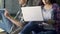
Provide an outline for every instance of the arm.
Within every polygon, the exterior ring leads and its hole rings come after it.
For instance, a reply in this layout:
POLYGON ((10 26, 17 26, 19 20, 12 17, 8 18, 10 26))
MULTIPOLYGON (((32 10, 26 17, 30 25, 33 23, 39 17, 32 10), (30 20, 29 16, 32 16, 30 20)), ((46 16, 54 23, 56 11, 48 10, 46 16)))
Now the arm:
POLYGON ((6 18, 8 18, 11 22, 20 27, 22 27, 24 25, 18 21, 9 15, 7 10, 5 10, 5 14, 4 14, 6 18))

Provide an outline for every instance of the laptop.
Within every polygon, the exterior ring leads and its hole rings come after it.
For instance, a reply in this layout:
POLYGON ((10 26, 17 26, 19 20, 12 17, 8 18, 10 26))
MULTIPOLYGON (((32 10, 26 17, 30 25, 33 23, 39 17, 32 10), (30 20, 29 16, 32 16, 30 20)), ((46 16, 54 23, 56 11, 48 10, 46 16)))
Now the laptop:
POLYGON ((33 6, 31 7, 22 7, 21 10, 22 8, 22 12, 24 20, 25 21, 43 21, 42 11, 41 10, 41 6, 33 6))

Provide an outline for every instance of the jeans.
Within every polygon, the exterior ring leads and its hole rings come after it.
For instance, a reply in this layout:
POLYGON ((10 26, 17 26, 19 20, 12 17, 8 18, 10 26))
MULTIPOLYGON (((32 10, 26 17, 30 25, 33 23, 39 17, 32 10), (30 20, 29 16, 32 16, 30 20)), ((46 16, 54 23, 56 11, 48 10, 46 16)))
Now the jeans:
POLYGON ((0 28, 1 28, 7 32, 10 33, 12 28, 12 24, 13 25, 11 21, 7 19, 4 15, 4 11, 0 10, 0 17, 2 20, 0 22, 0 28))
POLYGON ((31 34, 29 33, 33 31, 33 34, 50 34, 54 34, 54 31, 46 30, 44 29, 42 25, 38 25, 38 22, 34 21, 36 22, 31 21, 33 22, 29 22, 23 29, 19 34, 31 34), (48 32, 49 32, 50 33, 48 33, 48 32))

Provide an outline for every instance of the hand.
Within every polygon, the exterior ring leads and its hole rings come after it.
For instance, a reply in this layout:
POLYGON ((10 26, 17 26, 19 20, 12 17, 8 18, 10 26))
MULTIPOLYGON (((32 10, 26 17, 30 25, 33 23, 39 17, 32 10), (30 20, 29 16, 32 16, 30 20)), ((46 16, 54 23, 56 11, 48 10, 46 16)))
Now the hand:
POLYGON ((54 24, 56 22, 54 20, 50 19, 48 20, 48 24, 54 24))
POLYGON ((4 17, 10 17, 10 15, 7 10, 6 8, 4 15, 6 16, 4 17))
POLYGON ((48 26, 49 24, 43 22, 43 23, 41 24, 46 25, 48 26))

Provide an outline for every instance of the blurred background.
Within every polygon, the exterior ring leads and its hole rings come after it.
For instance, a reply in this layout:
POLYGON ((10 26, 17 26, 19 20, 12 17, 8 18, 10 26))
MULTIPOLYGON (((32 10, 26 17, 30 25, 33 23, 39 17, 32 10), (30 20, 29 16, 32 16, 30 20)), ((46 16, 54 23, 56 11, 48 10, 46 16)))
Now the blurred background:
MULTIPOLYGON (((6 7, 11 14, 16 14, 19 9, 19 7, 18 0, 0 0, 0 9, 5 8, 6 7)), ((60 5, 60 0, 56 0, 59 5, 60 5)))

